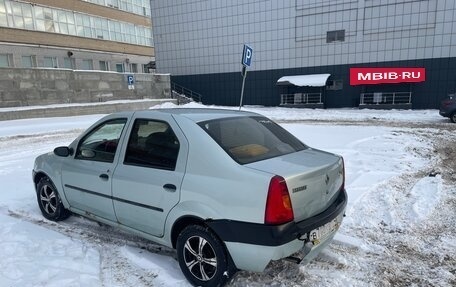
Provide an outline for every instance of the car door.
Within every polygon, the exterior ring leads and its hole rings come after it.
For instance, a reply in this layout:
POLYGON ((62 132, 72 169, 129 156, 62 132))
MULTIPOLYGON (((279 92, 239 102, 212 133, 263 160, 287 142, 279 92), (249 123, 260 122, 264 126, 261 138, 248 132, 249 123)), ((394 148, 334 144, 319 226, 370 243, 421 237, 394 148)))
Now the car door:
POLYGON ((163 235, 166 218, 169 212, 179 201, 181 185, 185 170, 188 147, 186 138, 170 114, 160 113, 150 119, 150 113, 138 112, 130 129, 128 141, 123 149, 119 163, 113 175, 113 191, 114 207, 117 219, 120 223, 131 228, 159 237, 163 235))
POLYGON ((118 149, 119 143, 128 118, 113 118, 105 121, 96 126, 83 136, 76 147, 74 157, 69 159, 62 167, 62 181, 65 195, 71 207, 85 213, 92 214, 114 222, 116 221, 112 201, 111 185, 113 172, 119 155, 118 149))

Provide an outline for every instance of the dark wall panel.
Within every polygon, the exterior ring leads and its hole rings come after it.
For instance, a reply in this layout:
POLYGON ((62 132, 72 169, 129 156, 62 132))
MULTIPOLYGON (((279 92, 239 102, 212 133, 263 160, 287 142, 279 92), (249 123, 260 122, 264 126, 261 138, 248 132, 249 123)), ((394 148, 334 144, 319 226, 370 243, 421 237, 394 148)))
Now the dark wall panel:
MULTIPOLYGON (((438 108, 440 101, 450 93, 456 93, 456 58, 438 58, 436 59, 424 59, 405 61, 374 63, 368 63, 352 65, 340 65, 258 71, 248 71, 246 80, 243 104, 250 105, 279 106, 281 93, 293 93, 297 91, 295 87, 276 86, 277 81, 281 76, 331 73, 330 79, 343 79, 343 89, 336 91, 322 90, 326 108, 355 107, 359 105, 360 92, 405 92, 412 91, 412 105, 414 109, 438 108), (350 86, 349 81, 349 67, 424 67, 426 71, 426 81, 422 83, 350 86)), ((235 106, 239 105, 242 81, 242 77, 240 72, 233 73, 172 76, 171 81, 203 95, 203 104, 209 104, 235 106)), ((320 88, 300 88, 307 92, 318 92, 320 88)))

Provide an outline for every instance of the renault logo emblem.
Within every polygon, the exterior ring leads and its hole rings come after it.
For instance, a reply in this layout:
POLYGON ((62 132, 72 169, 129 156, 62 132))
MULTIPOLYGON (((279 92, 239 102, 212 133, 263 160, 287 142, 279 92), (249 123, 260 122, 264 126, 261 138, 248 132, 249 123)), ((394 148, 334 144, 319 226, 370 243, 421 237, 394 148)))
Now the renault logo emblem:
POLYGON ((327 186, 329 182, 329 178, 330 179, 328 175, 326 174, 325 182, 327 186))

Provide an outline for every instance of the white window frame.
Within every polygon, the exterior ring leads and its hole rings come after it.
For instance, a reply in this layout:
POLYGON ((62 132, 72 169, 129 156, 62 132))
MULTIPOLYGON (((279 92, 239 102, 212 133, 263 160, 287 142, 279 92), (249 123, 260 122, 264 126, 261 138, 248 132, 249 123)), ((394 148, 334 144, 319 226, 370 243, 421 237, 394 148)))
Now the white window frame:
POLYGON ((82 59, 81 62, 81 70, 94 70, 93 63, 93 59, 82 59), (89 67, 85 67, 85 63, 89 64, 89 67))
POLYGON ((57 68, 59 67, 58 62, 58 61, 57 57, 51 56, 44 56, 43 59, 43 67, 50 68, 57 68), (52 67, 46 65, 46 62, 49 58, 52 62, 52 67))
POLYGON ((10 67, 14 67, 13 56, 12 54, 6 53, 1 53, 0 56, 4 56, 6 59, 6 64, 8 65, 4 66, 0 66, 1 67, 9 68, 10 67))

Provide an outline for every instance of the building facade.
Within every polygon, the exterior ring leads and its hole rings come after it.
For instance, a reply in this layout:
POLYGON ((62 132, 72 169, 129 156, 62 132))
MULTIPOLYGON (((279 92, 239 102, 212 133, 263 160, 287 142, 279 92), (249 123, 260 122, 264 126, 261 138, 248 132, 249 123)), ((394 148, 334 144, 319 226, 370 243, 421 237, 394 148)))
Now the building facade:
POLYGON ((443 97, 456 92, 456 1, 452 0, 286 0, 282 1, 264 0, 209 0, 201 1, 151 0, 157 71, 163 73, 171 73, 173 82, 201 94, 203 103, 225 105, 238 105, 242 81, 241 70, 241 58, 244 43, 253 49, 252 63, 248 70, 245 85, 244 104, 276 106, 320 106, 328 108, 347 107, 361 107, 436 108, 443 97), (308 76, 315 76, 320 79, 322 75, 329 75, 323 82, 313 83, 308 76), (280 80, 286 76, 297 76, 286 80, 280 80))
POLYGON ((150 0, 91 0, 87 1, 75 0, 32 0, 26 1, 0 0, 0 67, 35 68, 63 68, 75 70, 95 70, 136 73, 148 72, 154 68, 155 57, 153 44, 150 0))

